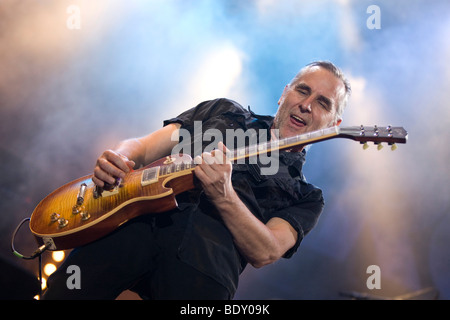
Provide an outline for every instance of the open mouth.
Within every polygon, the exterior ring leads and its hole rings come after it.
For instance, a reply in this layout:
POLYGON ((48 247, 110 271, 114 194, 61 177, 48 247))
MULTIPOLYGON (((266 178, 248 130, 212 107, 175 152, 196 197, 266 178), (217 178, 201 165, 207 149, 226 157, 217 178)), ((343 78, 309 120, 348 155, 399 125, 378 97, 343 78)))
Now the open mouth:
POLYGON ((306 124, 306 122, 301 118, 295 115, 291 115, 290 117, 293 123, 297 125, 298 126, 305 126, 306 124))

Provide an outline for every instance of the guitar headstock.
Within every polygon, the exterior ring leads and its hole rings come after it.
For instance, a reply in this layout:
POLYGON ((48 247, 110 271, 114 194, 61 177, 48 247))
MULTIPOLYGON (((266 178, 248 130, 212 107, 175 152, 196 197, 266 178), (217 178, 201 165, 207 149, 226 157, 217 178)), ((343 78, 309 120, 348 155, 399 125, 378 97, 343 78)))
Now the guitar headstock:
POLYGON ((382 143, 386 143, 391 146, 392 151, 396 149, 396 143, 406 143, 408 135, 407 131, 403 127, 381 126, 381 127, 376 125, 369 127, 361 125, 362 126, 344 127, 339 129, 339 135, 353 140, 358 141, 362 144, 364 149, 368 148, 367 142, 374 142, 374 144, 378 146, 379 151, 382 147, 382 143))

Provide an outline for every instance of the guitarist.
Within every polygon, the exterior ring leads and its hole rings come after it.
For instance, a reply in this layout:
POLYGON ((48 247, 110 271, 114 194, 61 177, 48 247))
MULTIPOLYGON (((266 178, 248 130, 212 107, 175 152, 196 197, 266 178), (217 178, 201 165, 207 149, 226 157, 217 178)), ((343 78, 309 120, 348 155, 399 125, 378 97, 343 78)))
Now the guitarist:
MULTIPOLYGON (((257 268, 291 256, 296 252, 302 240, 315 225, 325 205, 321 190, 306 181, 301 171, 307 152, 303 149, 279 151, 279 169, 274 175, 262 175, 260 164, 248 163, 233 165, 225 157, 227 141, 219 142, 215 151, 192 154, 197 164, 194 173, 200 187, 177 196, 178 209, 160 214, 143 215, 128 222, 112 233, 90 244, 74 249, 63 264, 47 281, 48 288, 44 299, 114 299, 123 291, 129 289, 136 292, 144 299, 232 299, 237 289, 239 275, 248 263, 257 268), (79 288, 67 287, 68 276, 67 269, 71 265, 79 266, 81 281, 79 288)), ((174 118, 165 121, 162 128, 146 136, 122 141, 115 149, 105 151, 97 160, 92 181, 100 187, 113 183, 128 172, 171 154, 179 142, 187 145, 202 141, 201 137, 193 137, 193 141, 181 141, 180 129, 193 133, 195 121, 202 121, 202 131, 212 128, 223 131, 227 129, 264 129, 272 139, 289 137, 339 124, 351 90, 341 71, 330 62, 317 61, 305 66, 284 89, 278 102, 279 107, 275 117, 258 115, 227 99, 218 99, 204 102, 174 118)))

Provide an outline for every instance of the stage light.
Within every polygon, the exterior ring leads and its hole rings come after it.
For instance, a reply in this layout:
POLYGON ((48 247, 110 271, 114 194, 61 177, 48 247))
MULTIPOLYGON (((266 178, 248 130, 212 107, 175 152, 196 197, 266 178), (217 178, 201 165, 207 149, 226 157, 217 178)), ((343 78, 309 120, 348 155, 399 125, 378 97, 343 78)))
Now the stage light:
POLYGON ((56 251, 52 252, 52 259, 56 262, 60 262, 65 258, 65 254, 64 251, 56 251))
POLYGON ((198 100, 201 97, 205 99, 225 96, 229 95, 232 88, 242 71, 242 58, 240 53, 237 49, 230 45, 218 49, 208 55, 203 62, 199 72, 194 78, 194 85, 193 92, 195 92, 198 100))
POLYGON ((44 290, 47 288, 47 283, 46 285, 47 281, 46 278, 42 278, 41 285, 41 289, 44 290))
POLYGON ((47 263, 44 267, 44 273, 48 276, 49 276, 54 272, 55 272, 57 268, 55 267, 57 266, 52 263, 47 263))

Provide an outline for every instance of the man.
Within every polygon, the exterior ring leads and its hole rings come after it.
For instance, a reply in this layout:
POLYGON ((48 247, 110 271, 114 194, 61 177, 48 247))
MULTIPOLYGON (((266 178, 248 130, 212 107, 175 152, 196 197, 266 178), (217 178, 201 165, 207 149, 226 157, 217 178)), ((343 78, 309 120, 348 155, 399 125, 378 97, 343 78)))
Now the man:
MULTIPOLYGON (((302 149, 281 151, 279 155, 279 168, 274 175, 262 175, 262 163, 249 161, 234 166, 226 157, 227 145, 233 141, 217 142, 217 148, 210 152, 193 152, 196 160, 195 176, 200 187, 177 196, 178 208, 167 213, 142 216, 127 223, 111 234, 84 247, 75 249, 60 268, 48 280, 47 299, 113 299, 124 290, 131 289, 147 299, 231 299, 237 288, 239 275, 248 263, 258 268, 276 261, 282 257, 289 258, 297 249, 302 239, 314 226, 323 208, 323 197, 320 189, 306 182, 302 170, 306 152, 302 149), (81 289, 67 289, 65 269, 73 263, 81 269, 81 289)), ((126 173, 171 154, 179 142, 189 147, 199 140, 184 141, 182 129, 192 134, 201 122, 202 133, 211 128, 224 132, 228 129, 261 130, 269 133, 270 139, 284 138, 340 124, 343 111, 350 93, 350 86, 339 69, 329 62, 314 62, 304 67, 285 88, 278 102, 279 108, 275 117, 258 115, 227 99, 206 101, 174 118, 165 121, 162 128, 146 136, 123 141, 113 150, 107 150, 98 158, 94 171, 93 181, 97 185, 114 184, 117 178, 124 178, 126 173)))

